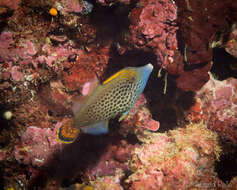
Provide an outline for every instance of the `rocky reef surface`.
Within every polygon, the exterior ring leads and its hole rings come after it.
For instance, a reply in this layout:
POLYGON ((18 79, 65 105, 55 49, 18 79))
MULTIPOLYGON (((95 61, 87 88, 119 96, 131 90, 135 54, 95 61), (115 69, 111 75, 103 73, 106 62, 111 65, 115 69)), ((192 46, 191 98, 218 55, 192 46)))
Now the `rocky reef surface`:
POLYGON ((25 189, 53 189, 104 190, 203 189, 235 189, 237 185, 237 32, 237 2, 233 0, 219 1, 205 0, 201 1, 189 0, 96 0, 51 0, 47 1, 25 0, 0 0, 0 162, 0 189, 12 190, 25 189), (118 117, 110 121, 108 134, 96 136, 81 134, 73 144, 62 144, 56 140, 57 129, 73 117, 72 106, 79 96, 87 96, 88 86, 94 80, 103 81, 118 70, 128 66, 140 66, 149 63, 155 66, 144 92, 122 122, 118 122, 118 117))

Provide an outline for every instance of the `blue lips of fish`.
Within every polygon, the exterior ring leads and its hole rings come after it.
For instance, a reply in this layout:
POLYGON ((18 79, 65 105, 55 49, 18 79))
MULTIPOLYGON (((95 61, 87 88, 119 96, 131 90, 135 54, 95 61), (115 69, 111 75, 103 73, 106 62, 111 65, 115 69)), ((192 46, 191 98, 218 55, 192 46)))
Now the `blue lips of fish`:
POLYGON ((146 85, 148 79, 153 69, 152 63, 147 65, 139 67, 127 67, 123 69, 116 73, 106 80, 101 84, 97 85, 87 97, 83 97, 84 101, 79 103, 81 103, 80 108, 74 110, 74 116, 70 123, 65 124, 60 127, 57 133, 57 138, 60 142, 67 143, 72 143, 77 137, 79 132, 82 131, 86 133, 94 135, 105 134, 108 132, 108 125, 109 119, 116 117, 118 114, 122 114, 119 120, 120 121, 128 114, 130 110, 136 102, 138 98, 143 91, 146 85))

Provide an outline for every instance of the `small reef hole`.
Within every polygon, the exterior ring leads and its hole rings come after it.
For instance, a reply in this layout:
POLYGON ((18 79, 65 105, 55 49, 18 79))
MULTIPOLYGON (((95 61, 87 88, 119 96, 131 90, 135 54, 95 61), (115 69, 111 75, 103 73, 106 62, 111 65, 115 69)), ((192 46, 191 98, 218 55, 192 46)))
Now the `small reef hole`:
POLYGON ((236 152, 227 154, 221 155, 220 160, 215 163, 215 171, 217 172, 218 176, 223 182, 228 183, 230 182, 233 177, 237 175, 237 159, 236 161, 237 154, 237 150, 236 152))
POLYGON ((211 72, 217 80, 221 80, 221 81, 231 77, 237 78, 237 66, 235 66, 237 62, 237 58, 233 57, 233 56, 226 52, 224 48, 214 48, 213 51, 213 65, 211 69, 211 72))
POLYGON ((94 8, 90 16, 90 20, 93 25, 96 26, 97 30, 97 34, 96 34, 98 42, 99 41, 104 41, 111 39, 116 40, 114 41, 119 40, 119 39, 123 33, 122 32, 127 30, 129 25, 129 20, 128 18, 129 12, 132 8, 132 6, 128 6, 118 3, 115 4, 111 6, 102 6, 98 4, 94 4, 94 8))

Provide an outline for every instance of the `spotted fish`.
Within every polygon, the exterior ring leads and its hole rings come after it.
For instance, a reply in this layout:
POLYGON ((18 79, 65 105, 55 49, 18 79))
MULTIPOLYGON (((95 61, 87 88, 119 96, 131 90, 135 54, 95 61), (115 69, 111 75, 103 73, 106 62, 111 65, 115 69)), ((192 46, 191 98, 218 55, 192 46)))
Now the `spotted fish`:
POLYGON ((57 139, 62 142, 66 143, 70 143, 74 141, 78 134, 81 129, 85 133, 94 135, 105 134, 108 132, 108 125, 109 119, 116 117, 118 114, 122 114, 118 121, 120 121, 127 115, 144 89, 151 72, 152 72, 153 68, 152 64, 148 64, 141 67, 128 67, 123 69, 116 73, 99 85, 91 92, 82 105, 79 109, 74 111, 74 116, 72 120, 59 128, 57 135, 57 139))

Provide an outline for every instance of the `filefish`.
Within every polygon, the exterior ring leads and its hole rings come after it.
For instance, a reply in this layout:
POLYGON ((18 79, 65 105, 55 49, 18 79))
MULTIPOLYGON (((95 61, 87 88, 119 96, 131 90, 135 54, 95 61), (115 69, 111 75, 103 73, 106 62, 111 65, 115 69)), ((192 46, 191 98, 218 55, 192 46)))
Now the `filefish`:
POLYGON ((152 64, 148 64, 140 67, 127 67, 121 70, 110 77, 101 84, 99 85, 94 85, 95 87, 87 97, 83 97, 80 108, 74 110, 74 115, 71 121, 67 122, 58 129, 57 134, 57 138, 60 142, 67 143, 72 143, 77 137, 80 130, 85 133, 95 135, 104 134, 108 133, 108 123, 111 118, 115 118, 118 114, 122 114, 118 121, 120 121, 127 116, 130 110, 136 102, 138 98, 143 91, 145 87, 149 77, 153 69, 152 64))

